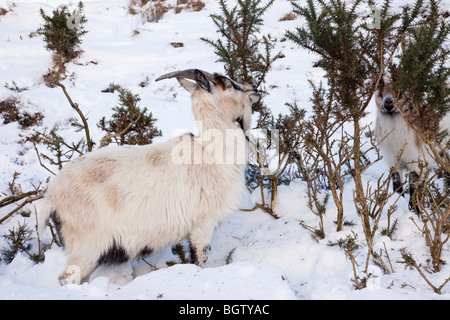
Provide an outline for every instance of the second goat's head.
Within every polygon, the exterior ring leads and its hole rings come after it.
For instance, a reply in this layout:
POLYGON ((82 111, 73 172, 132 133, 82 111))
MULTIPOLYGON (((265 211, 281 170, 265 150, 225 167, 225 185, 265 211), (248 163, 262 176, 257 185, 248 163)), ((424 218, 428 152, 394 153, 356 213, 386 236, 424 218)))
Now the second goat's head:
POLYGON ((391 80, 388 74, 383 74, 379 82, 379 85, 376 92, 375 96, 376 104, 379 109, 382 112, 380 113, 392 115, 399 113, 398 109, 397 109, 395 104, 394 93, 391 86, 391 80))
POLYGON ((407 92, 405 93, 400 92, 398 89, 394 89, 392 85, 392 80, 390 74, 384 73, 381 78, 377 89, 375 93, 375 100, 377 107, 383 115, 384 114, 394 116, 400 114, 400 110, 404 113, 408 112, 412 109, 412 105, 407 97, 407 92))
POLYGON ((245 131, 250 128, 252 109, 252 105, 260 100, 260 95, 257 90, 252 84, 246 83, 238 83, 222 75, 216 73, 212 74, 196 69, 188 69, 188 70, 172 72, 159 77, 156 81, 172 78, 176 78, 183 88, 190 92, 192 97, 192 104, 195 120, 201 121, 214 127, 218 127, 226 129, 231 128, 237 124, 245 131))

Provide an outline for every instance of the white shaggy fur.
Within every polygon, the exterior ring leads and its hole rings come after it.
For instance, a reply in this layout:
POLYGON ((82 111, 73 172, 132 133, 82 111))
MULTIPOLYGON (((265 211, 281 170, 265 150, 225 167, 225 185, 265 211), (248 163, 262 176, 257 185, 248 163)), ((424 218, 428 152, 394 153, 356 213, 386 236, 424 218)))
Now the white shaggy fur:
MULTIPOLYGON (((402 171, 406 170, 416 175, 417 179, 420 171, 419 162, 430 164, 434 163, 431 151, 427 149, 423 142, 417 135, 415 131, 411 128, 398 110, 395 104, 396 102, 392 95, 389 84, 390 80, 388 76, 383 76, 381 88, 375 92, 375 99, 377 107, 375 134, 376 139, 380 142, 381 153, 386 162, 390 167, 395 169, 393 177, 394 189, 398 191, 402 180, 402 171)), ((441 130, 450 129, 450 115, 447 115, 441 122, 441 130)), ((406 109, 402 112, 407 113, 406 109)))
POLYGON ((260 100, 257 91, 249 84, 239 84, 217 74, 212 75, 195 69, 194 83, 180 77, 176 78, 184 88, 191 92, 193 113, 196 121, 201 121, 202 129, 199 136, 186 135, 175 141, 143 146, 132 146, 110 147, 89 153, 67 164, 49 184, 40 215, 41 226, 46 226, 48 219, 52 218, 63 240, 68 259, 68 269, 59 277, 62 284, 77 283, 89 276, 98 265, 118 263, 154 252, 188 238, 191 246, 191 259, 202 267, 206 261, 206 250, 209 246, 213 231, 228 215, 238 209, 245 187, 245 162, 226 163, 217 159, 214 150, 223 150, 223 158, 232 159, 237 151, 234 141, 227 141, 226 132, 233 131, 233 137, 245 141, 244 130, 249 129, 252 104, 260 100), (222 135, 223 139, 205 139, 204 134, 209 130, 222 135), (173 161, 178 156, 190 159, 201 159, 200 163, 189 161, 173 161), (236 121, 243 125, 242 129, 237 126, 236 121))

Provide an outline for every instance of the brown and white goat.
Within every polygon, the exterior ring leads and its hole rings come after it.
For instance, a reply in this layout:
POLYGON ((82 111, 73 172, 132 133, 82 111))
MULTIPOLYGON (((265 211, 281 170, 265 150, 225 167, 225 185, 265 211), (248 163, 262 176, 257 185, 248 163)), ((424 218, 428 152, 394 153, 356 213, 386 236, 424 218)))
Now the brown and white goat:
POLYGON ((236 139, 245 145, 245 132, 250 126, 252 105, 261 98, 252 84, 235 82, 221 75, 191 69, 162 76, 155 81, 175 77, 183 87, 191 93, 193 114, 197 123, 201 123, 202 128, 198 136, 186 135, 177 140, 152 145, 111 147, 94 151, 68 163, 49 183, 40 215, 41 227, 45 227, 51 217, 62 239, 68 259, 68 268, 59 278, 62 284, 77 283, 86 279, 99 264, 118 264, 150 254, 188 238, 190 243, 190 261, 204 267, 213 231, 230 214, 238 209, 242 196, 245 192, 245 149, 236 146, 236 139))
MULTIPOLYGON (((375 136, 380 145, 381 153, 386 162, 394 171, 392 175, 393 190, 403 194, 403 180, 402 171, 405 170, 409 172, 410 178, 410 196, 415 192, 415 185, 419 178, 420 170, 420 163, 425 164, 433 164, 435 161, 432 153, 427 146, 405 119, 403 115, 407 116, 411 111, 411 104, 407 103, 400 97, 395 97, 391 85, 391 80, 389 76, 384 74, 381 79, 378 89, 375 93, 375 100, 377 108, 375 136)), ((450 115, 448 115, 440 122, 441 130, 450 129, 450 115)))

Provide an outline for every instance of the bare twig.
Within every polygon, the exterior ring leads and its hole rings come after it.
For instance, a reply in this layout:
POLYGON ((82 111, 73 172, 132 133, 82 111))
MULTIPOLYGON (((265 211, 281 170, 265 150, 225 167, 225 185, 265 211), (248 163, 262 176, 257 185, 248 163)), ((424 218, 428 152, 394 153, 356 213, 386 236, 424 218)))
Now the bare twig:
POLYGON ((56 175, 55 173, 46 166, 45 166, 41 160, 41 158, 35 142, 33 140, 33 145, 38 158, 38 160, 41 166, 49 172, 54 175, 56 175))
POLYGON ((402 251, 401 249, 401 254, 404 261, 399 261, 399 263, 402 263, 407 265, 408 266, 415 268, 428 285, 432 288, 435 293, 439 294, 443 293, 441 291, 450 280, 450 276, 438 287, 437 287, 431 283, 431 282, 426 276, 421 269, 421 264, 417 265, 416 261, 414 259, 411 254, 407 253, 404 249, 402 251))
POLYGON ((57 85, 62 88, 63 91, 70 105, 79 115, 83 123, 83 128, 85 132, 86 139, 88 148, 88 151, 91 152, 93 148, 93 144, 91 139, 90 136, 89 127, 86 118, 80 109, 79 110, 78 104, 74 103, 68 93, 64 85, 59 81, 55 81, 54 84, 57 85))
POLYGON ((26 205, 36 200, 43 198, 43 194, 39 194, 40 190, 36 190, 36 194, 35 196, 31 196, 29 197, 14 209, 2 218, 0 220, 0 224, 1 224, 10 217, 25 206, 26 205))

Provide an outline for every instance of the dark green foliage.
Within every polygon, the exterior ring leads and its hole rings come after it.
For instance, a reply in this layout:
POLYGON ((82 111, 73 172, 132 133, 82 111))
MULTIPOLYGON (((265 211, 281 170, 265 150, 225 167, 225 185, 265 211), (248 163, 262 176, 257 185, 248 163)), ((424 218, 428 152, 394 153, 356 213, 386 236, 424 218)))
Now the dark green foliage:
MULTIPOLYGON (((88 152, 85 139, 83 138, 76 142, 67 142, 58 132, 59 129, 56 125, 49 133, 45 132, 36 132, 29 140, 34 144, 41 144, 45 146, 48 152, 50 150, 50 155, 38 152, 39 160, 46 160, 52 165, 57 166, 60 171, 63 167, 63 165, 71 160, 75 154, 79 156, 88 152)), ((55 173, 44 166, 50 173, 55 174, 55 173)), ((73 121, 71 125, 75 125, 73 121)))
MULTIPOLYGON (((360 122, 366 114, 368 106, 384 72, 391 71, 394 79, 394 86, 407 95, 414 96, 425 116, 416 118, 419 122, 414 122, 419 128, 428 127, 438 128, 437 123, 442 116, 444 109, 448 109, 449 90, 445 84, 449 73, 443 62, 448 56, 448 51, 443 44, 449 33, 448 25, 443 17, 439 15, 437 2, 430 1, 429 13, 425 18, 420 15, 424 12, 423 0, 418 0, 412 5, 405 6, 400 13, 392 13, 391 1, 385 0, 380 9, 380 28, 376 29, 369 25, 369 18, 358 14, 359 10, 368 4, 360 0, 350 3, 344 1, 308 0, 304 6, 297 2, 292 2, 294 13, 304 18, 306 22, 303 26, 286 33, 287 38, 319 56, 314 66, 324 69, 327 82, 319 99, 315 96, 313 100, 315 109, 319 104, 327 107, 329 119, 323 124, 332 126, 328 129, 323 127, 322 132, 332 131, 333 127, 338 128, 345 123, 353 124, 353 138, 345 142, 343 148, 348 150, 344 153, 353 155, 346 161, 351 174, 356 181, 357 202, 364 202, 363 186, 358 175, 372 163, 368 158, 361 140, 365 129, 360 122)), ((357 207, 365 209, 365 205, 357 207)))
POLYGON ((83 14, 83 3, 80 1, 78 5, 78 9, 70 13, 65 5, 59 9, 54 10, 52 16, 47 16, 41 7, 40 12, 41 16, 44 20, 44 24, 37 30, 38 34, 42 35, 46 44, 46 48, 62 56, 67 61, 69 61, 77 55, 77 48, 82 42, 81 37, 88 32, 84 28, 84 24, 88 21, 83 14), (78 14, 79 20, 75 19, 78 14))
POLYGON ((419 21, 406 32, 404 43, 395 63, 390 66, 390 70, 393 77, 393 86, 398 92, 399 98, 403 98, 403 103, 412 105, 414 111, 409 114, 411 122, 418 126, 421 132, 430 134, 434 139, 438 133, 440 119, 450 110, 450 89, 448 82, 450 75, 450 68, 448 64, 450 53, 449 47, 447 42, 450 34, 450 22, 441 12, 437 1, 429 1, 429 5, 423 10, 419 21))
POLYGON ((292 103, 288 103, 285 105, 289 108, 289 113, 285 114, 279 114, 275 122, 274 128, 278 130, 280 140, 279 145, 279 149, 280 153, 286 154, 292 157, 295 150, 297 150, 301 139, 300 134, 303 130, 301 125, 302 125, 306 112, 304 109, 299 108, 296 102, 292 103))
POLYGON ((401 13, 392 13, 391 1, 385 1, 380 9, 380 29, 371 29, 362 17, 358 17, 356 10, 364 1, 356 1, 349 5, 344 1, 308 0, 306 7, 292 1, 294 12, 306 19, 306 25, 285 33, 289 39, 319 56, 315 66, 322 68, 326 73, 326 78, 336 101, 333 108, 337 116, 350 113, 355 117, 363 117, 368 102, 366 97, 372 95, 381 73, 389 71, 392 76, 393 86, 397 91, 397 98, 404 98, 403 103, 412 103, 415 109, 414 117, 410 120, 423 131, 436 131, 439 121, 450 108, 450 89, 447 85, 450 73, 448 65, 449 51, 446 41, 450 33, 450 27, 445 15, 441 12, 437 1, 429 1, 427 6, 420 0, 403 8, 401 13))
POLYGON ((360 248, 360 244, 357 244, 358 236, 359 235, 355 234, 352 230, 352 235, 347 235, 345 239, 343 238, 338 239, 336 242, 329 242, 327 245, 331 247, 336 246, 340 247, 342 249, 347 252, 354 252, 360 248))
MULTIPOLYGON (((361 0, 354 1, 350 6, 346 1, 307 0, 307 6, 302 6, 296 2, 292 2, 293 12, 307 20, 305 26, 299 27, 294 31, 287 31, 286 35, 289 39, 319 56, 315 66, 324 69, 329 86, 333 88, 332 93, 336 102, 334 107, 336 114, 340 112, 346 114, 349 110, 354 117, 362 117, 369 102, 367 98, 372 96, 379 79, 392 59, 396 51, 409 32, 413 31, 424 2, 419 0, 412 6, 405 6, 402 13, 391 14, 391 1, 385 0, 380 10, 380 29, 371 28, 368 17, 358 16, 357 9, 368 4, 361 0)), ((370 0, 369 4, 374 4, 370 0)))
MULTIPOLYGON (((108 134, 102 140, 109 140, 113 139, 118 145, 122 145, 126 144, 131 145, 143 145, 152 143, 154 138, 162 135, 162 133, 155 125, 156 120, 153 116, 146 108, 140 109, 139 104, 140 98, 138 94, 133 94, 130 90, 120 87, 119 85, 111 84, 109 88, 113 91, 118 91, 119 95, 119 103, 117 106, 112 108, 114 112, 110 120, 106 120, 104 116, 98 124, 98 127, 105 131, 108 134)), ((105 141, 105 145, 110 142, 105 141)))
POLYGON ((237 6, 230 9, 225 0, 219 0, 221 11, 221 15, 216 14, 210 15, 216 26, 221 37, 216 40, 203 38, 201 39, 213 47, 216 55, 219 57, 218 61, 224 63, 226 72, 229 77, 240 82, 252 82, 258 87, 265 82, 266 75, 274 61, 281 57, 281 54, 272 55, 273 46, 268 38, 260 35, 260 29, 263 24, 263 16, 267 10, 274 2, 274 0, 269 0, 266 4, 262 4, 261 1, 253 0, 237 0, 237 6))
POLYGON ((356 8, 363 1, 355 1, 349 9, 345 1, 318 1, 308 0, 307 7, 303 7, 298 3, 292 1, 293 12, 306 19, 306 26, 297 28, 296 31, 287 31, 286 36, 295 43, 320 56, 315 65, 325 71, 329 86, 334 88, 335 100, 335 111, 353 111, 355 105, 359 105, 360 97, 355 94, 359 88, 363 87, 364 81, 371 75, 367 73, 371 67, 366 58, 362 44, 365 36, 360 30, 361 26, 356 23, 356 8))
POLYGON ((381 235, 390 237, 392 240, 392 237, 395 232, 398 228, 398 218, 396 218, 390 227, 388 226, 387 228, 383 228, 380 233, 381 235))
POLYGON ((8 244, 8 248, 3 248, 1 252, 3 260, 7 263, 11 263, 13 259, 14 259, 18 252, 23 252, 27 254, 33 261, 38 262, 42 262, 44 259, 44 255, 40 252, 37 254, 31 253, 32 246, 31 242, 35 239, 32 237, 33 231, 29 229, 25 223, 21 225, 20 222, 17 229, 14 228, 10 230, 8 234, 2 235, 6 240, 8 244))
MULTIPOLYGON (((222 62, 228 76, 236 81, 252 83, 261 90, 265 82, 266 76, 272 66, 273 62, 282 57, 282 53, 272 54, 273 44, 269 38, 260 34, 264 15, 273 4, 275 0, 269 0, 265 3, 255 0, 237 0, 236 6, 230 8, 226 0, 219 0, 221 13, 210 15, 220 36, 217 40, 202 38, 202 40, 213 47, 215 53, 218 57, 218 62, 222 62)), ((248 168, 246 172, 247 184, 251 189, 268 185, 272 185, 272 203, 269 208, 262 199, 263 203, 258 206, 273 214, 273 208, 276 198, 276 187, 282 174, 286 167, 278 168, 277 172, 268 177, 262 173, 263 168, 259 166, 262 162, 255 161, 248 168)), ((260 99, 259 103, 253 105, 253 111, 259 113, 256 128, 274 129, 275 121, 269 107, 268 109, 260 99)), ((264 162, 264 154, 253 155, 264 162)))
MULTIPOLYGON (((332 164, 330 172, 336 172, 336 163, 340 167, 345 163, 354 182, 353 198, 356 211, 361 220, 368 251, 367 256, 371 256, 388 272, 381 255, 373 250, 374 238, 378 228, 379 219, 391 194, 388 189, 391 178, 379 177, 376 187, 364 186, 361 176, 373 162, 368 152, 379 149, 362 121, 383 74, 389 72, 392 79, 394 101, 417 134, 419 141, 431 149, 438 166, 438 174, 431 174, 424 168, 412 201, 424 224, 422 231, 430 251, 434 271, 439 271, 442 264, 440 257, 443 246, 449 238, 444 234, 447 229, 450 212, 448 189, 443 182, 435 179, 450 173, 449 160, 434 147, 434 143, 439 137, 439 122, 449 109, 450 95, 449 81, 450 70, 448 65, 449 51, 447 44, 450 27, 446 18, 449 13, 442 13, 437 1, 427 1, 417 0, 411 5, 406 5, 398 13, 392 13, 391 0, 385 0, 380 7, 380 26, 376 28, 368 23, 370 16, 365 17, 358 14, 360 8, 375 2, 328 0, 308 0, 306 6, 292 1, 294 13, 305 19, 305 24, 293 31, 288 31, 286 36, 295 43, 317 55, 318 59, 314 65, 325 72, 326 83, 319 88, 313 85, 315 95, 312 100, 314 107, 313 126, 304 130, 312 133, 307 145, 316 145, 315 149, 324 163, 332 164), (331 150, 336 141, 337 151, 324 153, 320 150, 331 150), (370 144, 365 142, 364 138, 370 138, 370 144)), ((343 248, 355 267, 353 252, 354 239, 348 238, 346 242, 338 243, 343 248)), ((395 230, 396 220, 383 232, 390 237, 395 230)), ((359 289, 364 287, 364 279, 359 279, 355 271, 355 285, 359 289)), ((388 210, 389 220, 395 209, 394 204, 388 210)), ((368 276, 369 259, 366 258, 365 272, 368 276)), ((329 177, 330 187, 334 181, 329 177)), ((339 183, 339 190, 345 186, 339 183)))
POLYGON ((166 261, 166 265, 170 267, 171 266, 178 264, 188 264, 189 262, 189 258, 187 258, 182 243, 175 244, 177 245, 172 246, 172 253, 177 256, 179 257, 178 261, 170 260, 172 261, 166 261))

